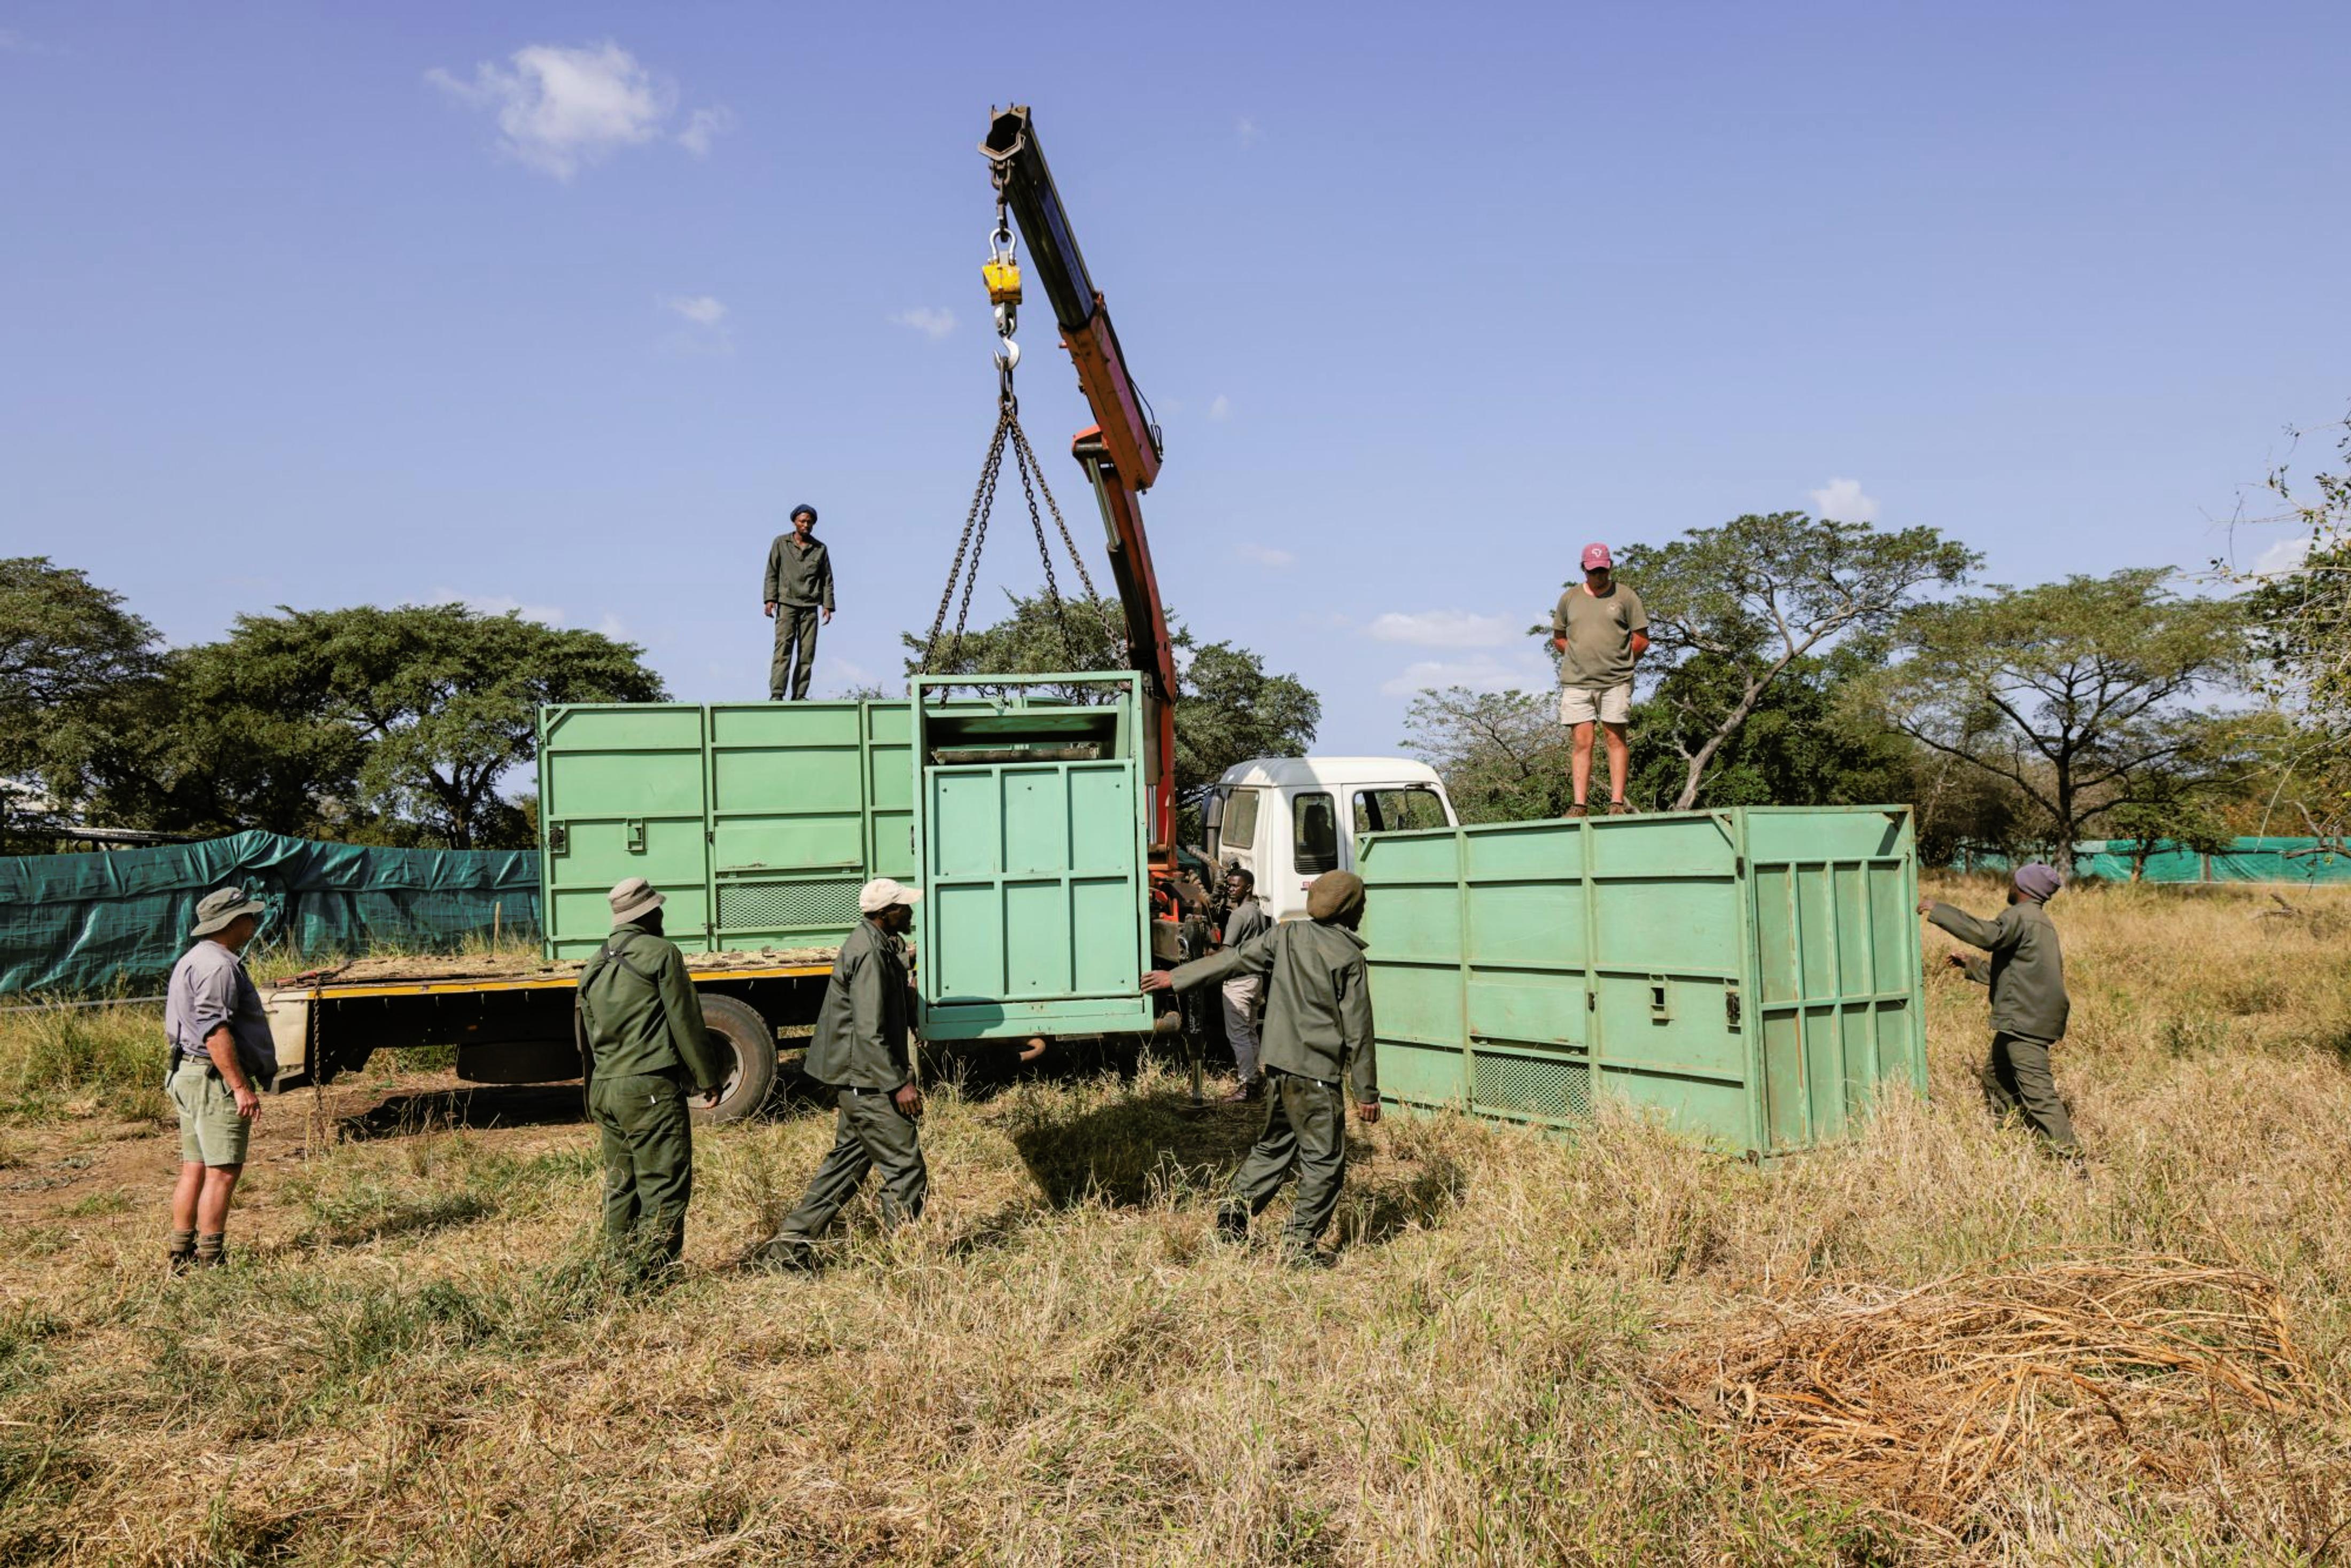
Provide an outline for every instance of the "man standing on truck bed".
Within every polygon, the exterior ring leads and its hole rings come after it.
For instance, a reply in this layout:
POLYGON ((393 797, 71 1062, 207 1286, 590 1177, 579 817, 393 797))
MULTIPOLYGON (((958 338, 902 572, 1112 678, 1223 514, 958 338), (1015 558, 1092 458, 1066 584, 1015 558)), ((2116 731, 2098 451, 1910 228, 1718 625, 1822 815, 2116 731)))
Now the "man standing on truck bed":
POLYGON ((764 587, 765 612, 776 621, 770 685, 770 700, 804 700, 810 693, 820 621, 828 624, 834 612, 833 576, 827 546, 812 534, 817 510, 805 503, 795 506, 790 514, 792 531, 778 536, 771 545, 764 587))
POLYGON ((692 1192, 692 1142, 685 1084, 690 1080, 705 1107, 716 1104, 728 1068, 710 1040, 680 949, 663 936, 663 896, 642 877, 629 877, 610 890, 613 931, 582 972, 577 994, 577 1028, 581 1043, 590 1113, 601 1130, 604 1169, 603 1212, 607 1245, 629 1270, 646 1273, 675 1264, 682 1253, 685 1217, 692 1192))
POLYGON ((909 928, 919 890, 879 877, 860 890, 861 919, 843 942, 825 993, 804 1069, 810 1077, 833 1090, 838 1106, 836 1140, 801 1201, 761 1252, 765 1262, 804 1269, 814 1262, 813 1245, 873 1167, 883 1172, 882 1211, 888 1228, 919 1218, 925 1205, 928 1177, 915 1127, 924 1105, 910 1052, 910 986, 904 931, 909 928))
POLYGON ((1317 1243, 1336 1208, 1343 1179, 1345 1151, 1343 1082, 1352 1089, 1359 1120, 1369 1125, 1379 1119, 1374 1023, 1362 938, 1355 934, 1366 902, 1364 883, 1354 873, 1336 870, 1319 876, 1309 888, 1309 922, 1285 921, 1245 943, 1167 971, 1153 971, 1141 978, 1143 991, 1182 991, 1239 974, 1267 977, 1270 990, 1259 1056, 1270 1081, 1266 1127, 1235 1176, 1233 1193, 1217 1211, 1217 1231, 1229 1240, 1245 1239, 1251 1218, 1268 1205, 1295 1167, 1300 1183, 1284 1234, 1284 1258, 1297 1267, 1321 1263, 1317 1243))
POLYGON ((1636 592, 1614 580, 1612 556, 1605 543, 1587 544, 1582 554, 1584 582, 1569 587, 1558 601, 1552 621, 1552 643, 1561 654, 1561 722, 1572 731, 1570 818, 1587 816, 1595 723, 1604 732, 1611 786, 1609 814, 1624 814, 1629 750, 1625 736, 1636 663, 1649 645, 1646 613, 1636 592))
POLYGON ((2015 869, 2006 908, 1994 922, 1981 921, 1950 904, 1922 898, 1918 907, 1932 924, 1989 954, 1989 959, 1953 953, 1948 958, 1972 980, 1989 986, 1992 1038, 1989 1057, 1979 1075, 1987 1101, 1997 1118, 2020 1115, 2053 1153, 2078 1161, 2082 1152, 2050 1069, 2050 1049, 2064 1036, 2070 1011, 2058 936, 2043 907, 2063 885, 2057 871, 2038 862, 2015 869))
POLYGON ((278 1066, 266 1013, 240 956, 257 930, 266 906, 232 885, 210 892, 197 904, 192 946, 175 964, 168 983, 164 1024, 172 1052, 166 1089, 178 1114, 183 1161, 172 1201, 172 1227, 167 1260, 172 1271, 224 1265, 225 1220, 261 1105, 257 1088, 273 1084, 278 1066))

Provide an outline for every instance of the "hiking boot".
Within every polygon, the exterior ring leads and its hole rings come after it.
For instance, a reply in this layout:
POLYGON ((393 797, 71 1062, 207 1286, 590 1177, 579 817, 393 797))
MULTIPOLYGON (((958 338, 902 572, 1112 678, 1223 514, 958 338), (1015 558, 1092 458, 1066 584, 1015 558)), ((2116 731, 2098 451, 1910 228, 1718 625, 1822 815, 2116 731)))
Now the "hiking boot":
POLYGON ((167 1265, 169 1272, 173 1275, 185 1274, 194 1266, 195 1249, 195 1235, 194 1231, 178 1232, 172 1233, 167 1251, 167 1265))
POLYGON ((1221 1104, 1235 1105, 1254 1103, 1263 1100, 1265 1091, 1262 1080, 1253 1080, 1241 1084, 1222 1098, 1221 1104))
POLYGON ((1282 1263, 1289 1269, 1303 1271, 1327 1270, 1334 1266, 1334 1259, 1315 1247, 1310 1245, 1301 1248, 1286 1248, 1282 1256, 1282 1263))
POLYGON ((1583 802, 1577 802, 1571 805, 1564 813, 1565 817, 1571 819, 1585 818, 1589 816, 1589 805, 1583 802))
POLYGON ((804 1239, 795 1237, 778 1237, 754 1249, 745 1260, 747 1267, 775 1271, 810 1273, 817 1271, 818 1260, 813 1248, 804 1239))
POLYGON ((1629 814, 1629 808, 1624 800, 1612 800, 1608 808, 1608 816, 1621 816, 1629 814))
POLYGON ((1219 1207, 1217 1213, 1215 1225, 1217 1239, 1226 1243, 1241 1244, 1249 1240, 1249 1217, 1246 1207, 1228 1204, 1219 1207))

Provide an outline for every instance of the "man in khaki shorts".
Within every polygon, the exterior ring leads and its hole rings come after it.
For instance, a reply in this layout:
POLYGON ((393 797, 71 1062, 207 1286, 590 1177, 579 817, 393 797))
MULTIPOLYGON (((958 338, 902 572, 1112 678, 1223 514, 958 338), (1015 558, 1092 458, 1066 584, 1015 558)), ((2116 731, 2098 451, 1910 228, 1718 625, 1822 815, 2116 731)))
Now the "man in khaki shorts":
POLYGON ((190 950, 176 963, 168 984, 164 1023, 172 1051, 167 1090, 178 1114, 183 1161, 172 1202, 172 1233, 167 1256, 172 1271, 223 1265, 226 1216, 261 1107, 258 1090, 274 1083, 278 1066, 265 1011, 240 956, 258 928, 266 907, 238 886, 217 888, 198 902, 190 950))
POLYGON ((1558 601, 1552 622, 1553 645, 1561 653, 1561 722, 1571 729, 1573 803, 1566 815, 1586 817, 1595 724, 1604 732, 1611 783, 1610 815, 1625 813, 1629 752, 1625 737, 1635 665, 1649 645, 1646 613, 1636 593, 1614 580, 1612 554, 1604 544, 1592 543, 1582 551, 1584 582, 1569 588, 1558 601))

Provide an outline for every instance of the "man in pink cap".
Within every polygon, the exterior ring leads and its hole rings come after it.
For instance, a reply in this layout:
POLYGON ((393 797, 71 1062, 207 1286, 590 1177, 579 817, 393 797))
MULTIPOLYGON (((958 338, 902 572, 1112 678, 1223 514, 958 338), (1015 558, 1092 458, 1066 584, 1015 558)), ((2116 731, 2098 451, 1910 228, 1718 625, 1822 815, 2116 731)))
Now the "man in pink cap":
POLYGON ((1624 814, 1629 753, 1625 737, 1635 664, 1649 644, 1646 613, 1636 593, 1614 580, 1612 553, 1604 543, 1592 543, 1582 551, 1584 582, 1569 587, 1559 600, 1552 619, 1552 643, 1561 654, 1561 722, 1572 731, 1572 817, 1587 816, 1595 724, 1605 733, 1611 786, 1610 814, 1624 814))

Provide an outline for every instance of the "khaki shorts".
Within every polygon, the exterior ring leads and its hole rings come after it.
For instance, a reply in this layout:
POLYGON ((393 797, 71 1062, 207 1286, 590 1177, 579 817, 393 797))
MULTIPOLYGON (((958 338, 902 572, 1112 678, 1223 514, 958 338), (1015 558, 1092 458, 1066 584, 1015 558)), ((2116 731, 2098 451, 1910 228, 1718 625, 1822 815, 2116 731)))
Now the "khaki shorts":
POLYGON ((1561 690, 1560 722, 1570 727, 1596 722, 1620 726, 1629 722, 1633 684, 1625 682, 1614 686, 1597 690, 1567 687, 1561 690))
POLYGON ((184 1062, 173 1072, 167 1088, 179 1117, 183 1162, 211 1166, 241 1166, 246 1160, 251 1128, 250 1121, 237 1114, 234 1094, 225 1081, 201 1062, 184 1062))

